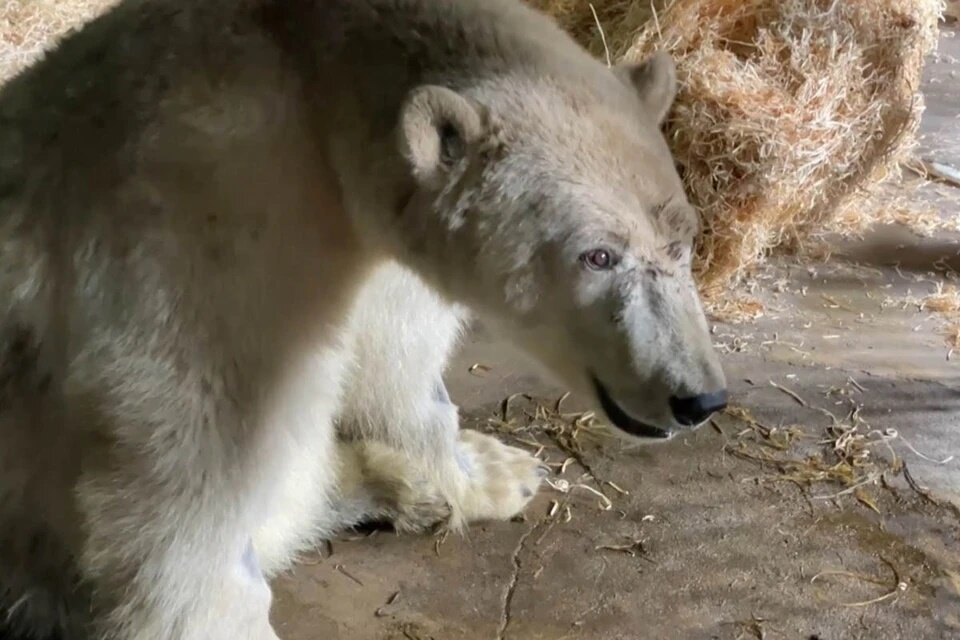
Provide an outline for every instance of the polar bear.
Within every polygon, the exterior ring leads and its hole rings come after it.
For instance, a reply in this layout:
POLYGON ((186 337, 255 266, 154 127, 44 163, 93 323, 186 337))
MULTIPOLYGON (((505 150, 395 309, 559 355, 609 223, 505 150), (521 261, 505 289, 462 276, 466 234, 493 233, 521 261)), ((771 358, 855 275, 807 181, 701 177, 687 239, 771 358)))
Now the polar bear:
POLYGON ((568 387, 595 399, 614 425, 633 438, 660 439, 702 423, 726 402, 725 381, 689 270, 697 223, 658 128, 676 91, 672 63, 662 53, 641 64, 607 68, 586 54, 547 18, 511 0, 128 0, 73 34, 0 91, 0 621, 4 637, 125 640, 264 640, 277 638, 268 620, 271 597, 268 579, 318 539, 367 518, 389 519, 400 531, 514 516, 533 497, 544 475, 537 459, 483 434, 461 429, 441 375, 468 309, 529 354, 568 387))

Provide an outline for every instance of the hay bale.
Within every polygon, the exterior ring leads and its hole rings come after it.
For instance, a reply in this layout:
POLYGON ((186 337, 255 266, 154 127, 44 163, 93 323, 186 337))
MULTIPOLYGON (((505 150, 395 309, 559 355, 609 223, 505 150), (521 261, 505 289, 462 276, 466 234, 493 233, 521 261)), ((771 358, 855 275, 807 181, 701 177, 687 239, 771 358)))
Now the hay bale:
POLYGON ((527 0, 528 4, 551 15, 569 33, 592 53, 602 58, 609 54, 612 60, 618 59, 633 46, 643 26, 647 24, 655 14, 661 12, 669 0, 599 0, 592 2, 588 0, 527 0))
POLYGON ((4 81, 20 71, 40 56, 60 37, 70 29, 78 26, 97 15, 119 0, 3 0, 0 4, 0 82, 4 81))
POLYGON ((709 299, 728 290, 730 283, 747 273, 773 246, 794 245, 837 220, 869 222, 863 215, 851 215, 851 211, 868 211, 869 190, 895 170, 912 145, 923 105, 919 90, 924 58, 936 45, 940 0, 701 0, 645 1, 530 0, 553 15, 595 54, 604 55, 603 42, 613 60, 639 60, 660 47, 670 50, 677 62, 680 91, 665 128, 692 202, 701 210, 704 230, 700 239, 696 271, 704 293, 709 299))

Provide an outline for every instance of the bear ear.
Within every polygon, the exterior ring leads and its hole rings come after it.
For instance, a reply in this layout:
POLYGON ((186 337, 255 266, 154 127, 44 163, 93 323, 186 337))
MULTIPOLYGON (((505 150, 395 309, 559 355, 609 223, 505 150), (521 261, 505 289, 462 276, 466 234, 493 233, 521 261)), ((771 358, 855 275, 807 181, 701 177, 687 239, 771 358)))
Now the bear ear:
POLYGON ((677 88, 676 71, 674 62, 671 56, 664 51, 658 51, 641 63, 617 65, 614 70, 619 77, 636 90, 645 108, 654 119, 657 124, 661 123, 669 111, 676 96, 677 88))
POLYGON ((439 187, 448 171, 467 154, 469 147, 477 142, 484 133, 485 125, 478 106, 454 91, 440 86, 423 86, 411 92, 401 109, 400 120, 400 151, 411 165, 414 176, 418 181, 433 187, 439 187))

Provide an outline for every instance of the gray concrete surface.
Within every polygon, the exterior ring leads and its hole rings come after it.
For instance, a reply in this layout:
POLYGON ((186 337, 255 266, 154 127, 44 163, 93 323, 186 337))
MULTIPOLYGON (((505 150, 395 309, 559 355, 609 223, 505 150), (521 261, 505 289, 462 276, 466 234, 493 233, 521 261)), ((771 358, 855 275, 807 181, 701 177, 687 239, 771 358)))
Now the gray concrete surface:
MULTIPOLYGON (((782 451, 757 446, 757 429, 729 417, 684 438, 653 447, 634 448, 582 438, 583 454, 558 477, 598 489, 610 497, 612 508, 603 511, 596 495, 580 488, 566 494, 545 488, 522 521, 475 526, 464 538, 401 537, 384 530, 345 535, 276 583, 275 622, 286 640, 517 640, 689 638, 801 638, 805 639, 960 638, 960 354, 950 360, 939 326, 943 319, 902 302, 927 294, 954 269, 960 271, 960 235, 945 233, 922 239, 902 229, 887 227, 858 242, 842 241, 830 262, 810 265, 781 260, 767 269, 758 292, 767 305, 767 315, 752 324, 715 326, 736 401, 767 428, 796 428, 806 436, 782 451), (884 480, 831 499, 847 485, 829 483, 806 487, 784 480, 789 467, 741 458, 736 453, 762 451, 785 460, 801 461, 809 454, 829 455, 820 441, 831 420, 821 409, 842 417, 852 403, 861 407, 861 432, 875 439, 896 430, 891 446, 906 464, 917 488, 889 470, 884 480), (953 454, 959 456, 945 465, 935 461, 953 454)), ((508 347, 477 330, 450 371, 449 383, 470 427, 486 429, 505 395, 523 391, 549 401, 561 395, 508 347), (467 370, 478 361, 492 368, 478 377, 467 370)), ((923 153, 960 166, 960 35, 948 30, 927 72, 923 153)), ((938 203, 944 216, 960 216, 955 189, 933 185, 920 196, 938 203)), ((547 459, 558 463, 568 457, 546 433, 524 434, 544 445, 547 459)), ((873 455, 885 456, 886 447, 875 445, 873 455)))

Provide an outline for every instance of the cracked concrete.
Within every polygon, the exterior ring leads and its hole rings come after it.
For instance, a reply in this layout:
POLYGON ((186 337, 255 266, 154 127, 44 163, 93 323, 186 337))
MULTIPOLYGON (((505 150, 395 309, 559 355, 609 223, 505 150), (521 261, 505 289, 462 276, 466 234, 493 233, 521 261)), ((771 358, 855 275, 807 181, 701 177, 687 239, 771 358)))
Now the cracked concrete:
POLYGON ((521 555, 527 540, 537 529, 542 523, 542 521, 538 521, 520 538, 512 555, 513 570, 508 583, 504 591, 501 613, 500 625, 497 635, 497 640, 506 640, 508 633, 511 620, 513 600, 520 577, 522 566, 521 555))
MULTIPOLYGON (((960 354, 950 359, 940 329, 943 319, 903 302, 930 292, 949 267, 960 272, 960 235, 945 233, 923 239, 894 227, 878 230, 862 241, 842 241, 828 264, 799 264, 780 259, 769 267, 761 292, 768 309, 766 317, 741 327, 717 324, 715 340, 723 346, 733 399, 769 429, 796 427, 801 435, 797 456, 824 451, 817 442, 831 422, 823 410, 842 415, 853 401, 875 434, 899 434, 890 444, 905 462, 915 485, 892 473, 861 497, 836 485, 805 487, 786 481, 776 466, 737 457, 743 423, 730 418, 668 443, 639 449, 588 441, 579 460, 568 464, 561 477, 607 494, 613 507, 605 510, 595 494, 580 488, 565 495, 546 487, 529 508, 525 521, 475 525, 462 536, 451 535, 441 544, 431 536, 399 536, 383 531, 334 539, 329 554, 308 560, 275 583, 274 621, 284 640, 636 640, 649 638, 960 639, 960 516, 949 504, 960 505, 960 459, 942 465, 939 460, 960 452, 960 354), (797 395, 803 403, 772 385, 771 381, 797 395)), ((477 328, 450 369, 448 384, 469 428, 486 428, 504 396, 519 391, 554 400, 563 392, 544 380, 508 346, 477 328), (467 371, 477 361, 492 368, 481 376, 467 371)), ((928 71, 924 150, 937 159, 960 165, 960 36, 948 30, 928 71)), ((922 192, 948 216, 960 216, 958 190, 936 185, 922 192)), ((552 463, 567 457, 543 434, 533 434, 552 463)))

